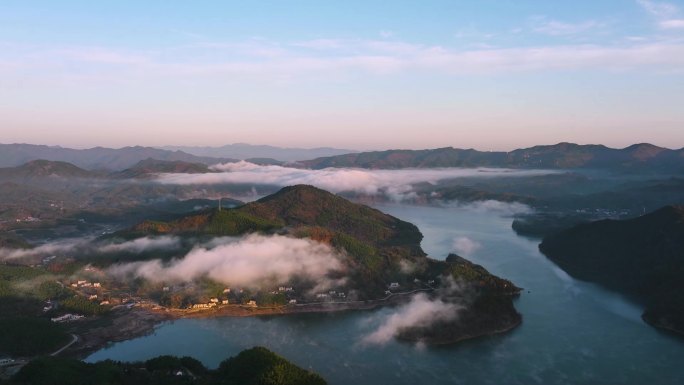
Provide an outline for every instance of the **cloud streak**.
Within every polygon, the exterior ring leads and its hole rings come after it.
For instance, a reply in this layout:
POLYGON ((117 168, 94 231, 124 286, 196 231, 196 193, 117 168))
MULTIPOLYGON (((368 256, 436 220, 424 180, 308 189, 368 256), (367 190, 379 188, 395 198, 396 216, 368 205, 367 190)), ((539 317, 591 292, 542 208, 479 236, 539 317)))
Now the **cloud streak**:
POLYGON ((662 29, 677 29, 684 28, 684 19, 682 17, 680 8, 674 4, 665 2, 659 2, 647 0, 638 0, 638 3, 651 15, 657 20, 658 26, 662 29))
POLYGON ((494 213, 501 216, 512 216, 518 214, 528 214, 534 211, 530 206, 517 202, 505 202, 494 200, 485 200, 483 201, 477 201, 464 204, 457 204, 455 207, 462 208, 480 213, 494 213))
POLYGON ((297 239, 278 235, 266 236, 253 234, 242 238, 217 238, 210 244, 193 249, 184 257, 167 263, 157 260, 116 265, 109 268, 108 272, 120 278, 131 277, 140 277, 154 281, 188 282, 204 277, 229 285, 253 288, 260 288, 265 282, 274 285, 287 283, 295 277, 308 279, 317 282, 317 289, 323 289, 344 282, 327 278, 330 272, 341 271, 343 267, 340 257, 330 246, 307 239, 297 239))
POLYGON ((300 169, 278 166, 262 166, 243 161, 236 163, 230 163, 213 166, 217 173, 193 174, 160 174, 155 181, 165 184, 191 185, 232 184, 257 184, 281 186, 308 184, 333 192, 354 192, 372 195, 383 193, 396 200, 413 197, 413 190, 410 185, 423 182, 434 183, 440 180, 467 177, 494 178, 498 176, 527 176, 548 174, 554 172, 545 170, 475 169, 456 168, 428 169, 376 170, 333 168, 318 170, 300 169))
POLYGON ((0 261, 6 261, 34 257, 49 256, 55 254, 62 254, 74 251, 87 246, 91 240, 77 239, 70 239, 49 243, 28 249, 14 249, 4 248, 0 249, 0 261))
POLYGON ((463 307, 453 303, 448 303, 439 299, 431 300, 425 293, 420 293, 413 296, 409 303, 401 307, 394 313, 388 316, 376 330, 362 338, 362 344, 385 344, 405 331, 411 328, 424 328, 440 322, 451 321, 457 319, 459 312, 463 307))
POLYGON ((4 248, 0 249, 0 261, 5 261, 29 258, 45 257, 54 255, 65 256, 69 256, 86 254, 108 254, 121 252, 138 254, 149 251, 156 250, 170 250, 179 248, 181 245, 180 239, 176 237, 166 236, 160 237, 145 237, 119 243, 114 243, 103 241, 98 241, 91 238, 81 238, 64 240, 48 243, 29 249, 10 249, 4 248))
POLYGON ((134 253, 140 253, 152 250, 165 250, 176 249, 181 246, 180 238, 171 236, 162 236, 160 237, 146 237, 120 243, 114 243, 105 245, 98 248, 98 252, 105 253, 125 252, 134 253))
MULTIPOLYGON (((623 70, 653 69, 667 71, 680 71, 684 63, 684 44, 678 41, 651 38, 646 41, 623 44, 571 44, 499 47, 486 47, 478 49, 467 49, 382 39, 322 39, 293 42, 277 42, 257 39, 237 42, 203 42, 187 46, 175 47, 168 52, 156 50, 126 50, 103 46, 68 46, 56 48, 37 45, 6 44, 0 55, 0 63, 12 63, 0 67, 4 75, 30 73, 44 74, 38 80, 45 81, 45 76, 70 82, 79 79, 118 81, 148 80, 154 78, 188 78, 237 79, 244 76, 277 80, 363 73, 388 75, 409 72, 440 73, 450 75, 462 75, 593 69, 614 71, 623 70), (84 66, 90 69, 86 73, 75 70, 84 66)), ((556 36, 579 34, 602 26, 599 22, 591 21, 574 24, 550 20, 533 27, 537 32, 556 36)), ((676 8, 657 6, 655 2, 641 1, 642 5, 657 21, 661 29, 680 28, 684 23, 676 8)))
POLYGON ((539 18, 534 18, 535 24, 532 29, 536 32, 552 36, 561 36, 574 35, 591 31, 604 26, 603 24, 594 20, 590 20, 576 23, 571 23, 555 20, 549 20, 544 17, 537 17, 539 18))

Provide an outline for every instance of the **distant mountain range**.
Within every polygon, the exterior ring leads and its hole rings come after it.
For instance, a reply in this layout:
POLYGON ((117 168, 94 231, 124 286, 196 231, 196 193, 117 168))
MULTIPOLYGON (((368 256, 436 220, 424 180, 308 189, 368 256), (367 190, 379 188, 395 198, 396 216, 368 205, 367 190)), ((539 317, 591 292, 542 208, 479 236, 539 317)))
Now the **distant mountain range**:
POLYGON ((236 159, 226 158, 218 158, 192 155, 181 151, 171 151, 148 147, 126 147, 118 149, 99 147, 87 149, 74 149, 52 146, 25 144, 0 144, 0 167, 9 167, 22 165, 30 161, 39 159, 46 160, 68 162, 78 167, 90 170, 121 170, 129 168, 142 160, 153 159, 167 161, 179 161, 195 163, 212 164, 236 161, 236 159))
POLYGON ((168 146, 160 147, 161 149, 173 151, 180 151, 198 156, 225 158, 232 158, 246 160, 254 158, 258 160, 270 159, 285 162, 298 161, 304 159, 309 159, 353 153, 356 151, 351 150, 326 147, 304 149, 306 148, 286 148, 264 145, 253 145, 242 143, 235 143, 217 147, 168 146))
POLYGON ((163 161, 149 158, 141 161, 132 166, 121 171, 91 171, 80 168, 68 162, 44 160, 33 160, 19 166, 0 168, 0 181, 27 182, 52 178, 70 179, 74 178, 87 179, 93 178, 106 179, 124 179, 147 178, 160 173, 205 173, 211 171, 205 163, 195 163, 180 161, 163 161))
MULTIPOLYGON (((18 166, 37 159, 66 162, 87 170, 100 170, 119 171, 131 168, 141 161, 156 161, 179 162, 209 165, 219 163, 234 162, 241 158, 259 164, 279 164, 290 162, 298 167, 317 169, 332 167, 346 167, 379 169, 458 167, 488 167, 566 169, 599 169, 624 172, 672 174, 684 172, 684 149, 673 150, 648 144, 637 144, 621 149, 615 149, 600 145, 581 145, 569 143, 538 146, 506 152, 487 152, 470 149, 443 148, 420 150, 392 150, 356 153, 349 153, 345 150, 329 148, 307 149, 283 148, 234 144, 221 147, 169 147, 162 149, 147 147, 128 147, 117 149, 99 147, 88 149, 74 149, 26 144, 0 144, 0 167, 18 166), (300 160, 321 153, 337 155, 319 157, 308 160, 300 160), (182 148, 193 153, 170 149, 182 148)), ((176 165, 168 169, 173 172, 176 165)))
POLYGON ((505 152, 485 152, 472 149, 458 149, 450 147, 424 150, 393 150, 357 153, 319 158, 300 162, 304 167, 318 169, 333 167, 349 167, 377 169, 456 167, 496 167, 562 169, 584 168, 607 169, 633 171, 684 172, 684 149, 672 150, 648 144, 637 144, 621 149, 615 149, 600 145, 581 145, 569 143, 560 143, 555 145, 545 145, 505 152))

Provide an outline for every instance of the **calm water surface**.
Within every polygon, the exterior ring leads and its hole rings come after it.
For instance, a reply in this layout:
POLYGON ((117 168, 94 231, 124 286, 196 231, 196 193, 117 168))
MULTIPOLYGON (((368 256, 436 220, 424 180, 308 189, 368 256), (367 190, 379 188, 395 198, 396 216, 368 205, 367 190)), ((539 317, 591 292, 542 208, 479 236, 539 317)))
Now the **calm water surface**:
POLYGON ((443 259, 452 250, 455 238, 466 237, 480 246, 468 258, 496 274, 509 279, 526 290, 515 305, 524 318, 522 326, 507 334, 470 341, 446 348, 427 348, 393 341, 383 345, 365 345, 360 343, 363 337, 373 331, 394 309, 332 314, 258 318, 185 319, 162 324, 152 335, 114 344, 91 355, 86 361, 109 359, 128 361, 143 360, 163 354, 194 356, 211 367, 244 349, 259 345, 267 347, 303 367, 312 369, 324 376, 331 384, 598 384, 684 384, 684 339, 673 338, 646 325, 640 320, 641 308, 620 296, 591 284, 574 280, 537 252, 538 241, 516 236, 510 227, 511 219, 500 212, 469 208, 440 208, 396 204, 375 207, 417 225, 424 234, 423 248, 434 258, 443 259))

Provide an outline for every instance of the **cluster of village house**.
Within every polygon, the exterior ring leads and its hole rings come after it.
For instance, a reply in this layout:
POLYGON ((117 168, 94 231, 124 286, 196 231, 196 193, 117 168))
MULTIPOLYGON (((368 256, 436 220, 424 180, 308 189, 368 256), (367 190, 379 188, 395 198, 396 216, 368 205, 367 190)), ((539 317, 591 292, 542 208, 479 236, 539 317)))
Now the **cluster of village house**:
MULTIPOLYGON (((110 305, 113 300, 109 298, 109 294, 100 282, 91 282, 85 279, 81 279, 70 283, 67 285, 77 292, 82 296, 97 303, 102 306, 106 305, 110 305)), ((85 317, 85 316, 73 314, 67 314, 57 317, 51 318, 52 321, 61 323, 75 321, 85 317)), ((55 304, 51 300, 47 300, 44 305, 43 312, 48 312, 52 310, 55 304)), ((122 299, 116 299, 115 303, 126 302, 122 299)), ((86 271, 96 271, 96 268, 86 268, 86 271)))
MULTIPOLYGON (((189 308, 194 309, 206 309, 216 307, 219 305, 228 305, 230 301, 226 298, 211 297, 208 303, 198 303, 190 305, 189 308)), ((281 286, 276 290, 270 292, 271 294, 292 293, 294 292, 294 288, 290 287, 281 286)), ((243 305, 250 307, 258 307, 256 300, 249 300, 243 305)), ((231 292, 231 288, 226 288, 222 291, 225 296, 229 295, 231 292)), ((289 302, 290 304, 294 304, 298 303, 296 299, 290 299, 289 302)), ((169 287, 164 287, 163 290, 165 291, 169 291, 169 287)), ((239 294, 243 292, 242 289, 238 289, 239 294)))
POLYGON ((339 292, 332 290, 327 293, 320 293, 316 294, 316 298, 319 299, 326 300, 341 299, 345 299, 347 295, 343 292, 339 292))
MULTIPOLYGON (((229 300, 225 298, 211 297, 208 303, 197 303, 189 306, 190 309, 206 309, 229 304, 229 300)), ((326 293, 317 293, 315 296, 316 299, 322 301, 344 301, 347 297, 345 292, 331 290, 326 293)), ((270 294, 288 294, 288 304, 293 305, 298 303, 297 299, 292 298, 293 288, 281 286, 276 290, 271 291, 270 294)), ((387 287, 389 288, 383 293, 389 296, 392 292, 400 289, 400 284, 397 282, 392 282, 387 287)), ((242 305, 253 307, 258 307, 257 302, 253 299, 242 305)), ((430 286, 434 284, 436 280, 428 280, 426 285, 430 286)), ((413 284, 422 284, 422 281, 416 278, 413 284)), ((231 289, 227 288, 223 290, 226 295, 230 293, 231 289)), ((164 291, 168 291, 169 287, 164 287, 164 291)))
MULTIPOLYGON (((189 308, 194 309, 205 309, 215 307, 219 305, 219 304, 224 305, 228 305, 230 301, 226 298, 222 298, 220 299, 216 297, 211 297, 208 303, 198 303, 190 305, 189 308)), ((231 288, 225 288, 222 293, 226 296, 231 293, 231 288)), ((163 291, 167 292, 171 289, 168 286, 163 287, 163 291)), ((256 307, 256 302, 255 305, 256 307)))
MULTIPOLYGON (((95 301, 99 301, 99 305, 110 305, 110 299, 97 297, 104 291, 101 282, 90 282, 86 280, 79 280, 70 284, 71 287, 79 291, 90 300, 95 301)), ((223 297, 211 297, 207 303, 195 303, 188 306, 189 309, 209 309, 230 303, 228 297, 231 293, 230 287, 223 290, 223 297)), ((329 301, 345 301, 347 297, 346 293, 341 291, 331 290, 326 293, 319 293, 315 295, 316 300, 329 301)), ((288 299, 288 304, 293 305, 297 304, 298 300, 294 296, 294 291, 293 287, 281 286, 269 293, 274 294, 286 294, 288 299)), ((67 322, 76 320, 84 317, 77 315, 67 314, 65 315, 51 319, 55 322, 67 322)), ((394 291, 400 288, 399 282, 392 282, 387 286, 388 290, 385 291, 385 295, 390 295, 394 291)), ((254 307, 258 306, 257 301, 252 299, 243 304, 243 306, 254 307)), ((52 303, 48 300, 43 310, 46 312, 52 309, 52 303)), ((164 286, 161 291, 166 292, 172 291, 170 286, 164 286)), ((435 280, 428 280, 428 285, 434 284, 435 280)), ((243 293, 243 289, 237 289, 237 293, 243 293)), ((416 278, 413 283, 422 283, 416 278)))
POLYGON ((101 305, 109 305, 111 300, 98 297, 98 291, 102 290, 102 286, 100 282, 90 282, 86 280, 78 280, 70 285, 72 288, 79 289, 86 295, 88 299, 92 301, 96 301, 100 300, 99 303, 101 305))
MULTIPOLYGON (((197 303, 189 305, 189 309, 207 309, 216 307, 220 305, 228 305, 230 301, 226 298, 211 297, 207 303, 197 303)), ((288 298, 288 304, 293 305, 297 304, 298 300, 293 297, 294 290, 293 287, 281 286, 276 290, 271 291, 270 294, 286 294, 288 298)), ((332 290, 326 293, 320 293, 316 294, 316 298, 320 300, 335 300, 346 299, 346 294, 343 292, 339 292, 332 290)), ((253 307, 258 307, 256 300, 250 300, 242 305, 244 306, 253 307)), ((222 292, 226 295, 230 294, 231 288, 227 288, 222 292)), ((169 291, 169 287, 164 287, 163 291, 169 291)), ((238 291, 242 294, 242 289, 238 291)))

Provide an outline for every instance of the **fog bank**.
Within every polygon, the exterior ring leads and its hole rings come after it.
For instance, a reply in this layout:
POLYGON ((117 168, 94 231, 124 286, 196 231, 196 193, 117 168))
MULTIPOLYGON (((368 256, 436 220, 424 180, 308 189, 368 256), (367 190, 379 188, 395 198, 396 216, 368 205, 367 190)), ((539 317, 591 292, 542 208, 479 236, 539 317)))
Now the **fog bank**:
POLYGON ((116 265, 107 269, 110 273, 121 278, 130 277, 141 277, 154 281, 189 282, 205 276, 221 283, 243 287, 258 288, 267 282, 274 285, 286 283, 296 277, 317 281, 320 290, 343 282, 328 279, 329 272, 340 271, 343 267, 339 255, 330 246, 307 239, 298 239, 277 235, 267 236, 254 234, 241 238, 222 237, 192 250, 182 258, 173 260, 167 263, 157 260, 116 265))
POLYGON ((413 190, 411 185, 424 182, 435 183, 441 180, 466 177, 493 178, 500 176, 524 176, 543 175, 555 172, 546 170, 519 170, 495 168, 455 168, 376 170, 344 168, 330 168, 319 170, 301 169, 271 165, 264 166, 242 161, 235 163, 218 164, 211 167, 216 172, 200 174, 171 173, 159 174, 156 181, 165 184, 191 185, 232 184, 262 184, 280 186, 303 184, 313 185, 332 192, 354 192, 372 195, 383 193, 397 200, 411 196, 413 190))

